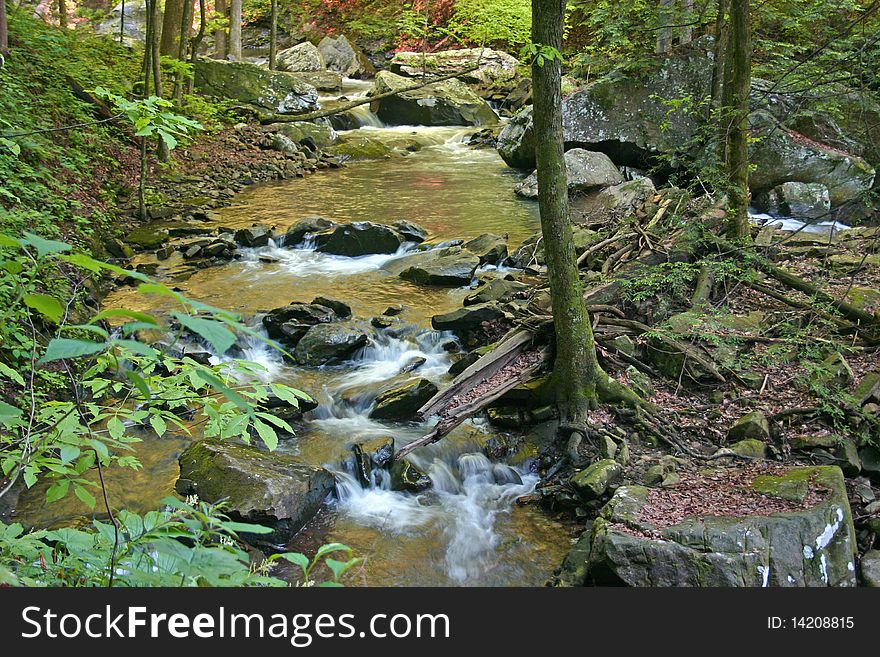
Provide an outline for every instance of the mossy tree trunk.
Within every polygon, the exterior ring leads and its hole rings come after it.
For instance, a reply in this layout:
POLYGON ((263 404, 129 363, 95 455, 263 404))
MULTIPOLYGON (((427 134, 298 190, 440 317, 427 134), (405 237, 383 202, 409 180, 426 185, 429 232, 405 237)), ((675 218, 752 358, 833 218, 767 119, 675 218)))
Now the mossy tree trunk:
POLYGON ((235 61, 242 61, 242 0, 231 0, 230 7, 230 18, 229 33, 228 54, 232 56, 235 61))
POLYGON ((0 0, 0 55, 9 56, 8 35, 8 27, 6 9, 6 0, 0 0))
MULTIPOLYGON (((575 255, 565 168, 562 118, 561 63, 557 58, 545 58, 542 64, 536 59, 532 66, 534 97, 534 120, 540 216, 548 269, 556 339, 556 358, 553 372, 560 415, 567 422, 580 422, 596 399, 596 381, 604 375, 598 363, 590 320, 586 308, 575 255)), ((566 0, 532 0, 532 41, 540 47, 549 47, 561 51, 566 0)))
POLYGON ((179 44, 183 19, 185 0, 166 0, 165 5, 162 23, 160 49, 161 55, 176 58, 178 55, 179 44))
POLYGON ((747 238, 749 234, 748 209, 749 203, 749 189, 748 185, 749 169, 748 144, 749 130, 748 124, 752 42, 749 15, 749 0, 729 0, 730 26, 725 62, 724 101, 723 114, 726 118, 725 153, 726 172, 729 188, 730 210, 728 222, 728 236, 735 238, 747 238))

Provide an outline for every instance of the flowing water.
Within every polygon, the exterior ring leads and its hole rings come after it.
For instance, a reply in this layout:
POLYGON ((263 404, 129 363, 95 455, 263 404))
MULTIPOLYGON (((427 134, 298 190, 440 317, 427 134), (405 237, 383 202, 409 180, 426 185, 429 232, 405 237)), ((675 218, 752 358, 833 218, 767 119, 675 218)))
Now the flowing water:
MULTIPOLYGON (((363 487, 344 467, 354 443, 373 437, 393 436, 398 447, 427 433, 430 424, 376 422, 367 417, 377 392, 391 383, 418 376, 444 384, 451 359, 444 347, 453 337, 430 329, 430 316, 459 307, 468 290, 424 287, 408 283, 382 268, 401 254, 347 258, 319 254, 306 243, 245 250, 242 259, 175 278, 175 259, 163 264, 167 275, 187 296, 248 315, 297 301, 307 302, 320 294, 350 303, 356 321, 369 319, 394 304, 405 306, 394 331, 377 332, 372 342, 343 367, 293 368, 258 340, 243 344, 243 357, 264 366, 263 379, 288 383, 311 393, 321 405, 307 416, 306 428, 279 447, 314 465, 328 467, 337 477, 337 494, 289 547, 308 552, 327 541, 344 542, 366 560, 352 583, 370 585, 541 585, 569 548, 566 529, 534 507, 516 505, 514 500, 533 491, 538 480, 525 463, 514 465, 490 461, 479 449, 494 433, 483 420, 467 422, 438 444, 415 451, 411 460, 431 477, 432 488, 419 495, 391 491, 388 479, 380 470, 369 487, 363 487), (416 357, 426 361, 412 374, 401 373, 416 357)), ((493 150, 472 150, 465 143, 474 129, 407 127, 384 128, 365 106, 358 111, 362 133, 391 142, 405 138, 423 145, 420 151, 379 162, 364 162, 304 179, 253 186, 237 197, 234 205, 221 211, 222 226, 245 226, 258 222, 283 230, 305 216, 320 215, 342 222, 364 220, 387 224, 402 218, 425 227, 431 241, 468 238, 487 232, 507 235, 513 248, 538 229, 536 204, 517 198, 511 191, 517 179, 493 150)), ((155 508, 171 491, 177 474, 176 457, 188 442, 184 438, 146 438, 136 451, 146 466, 139 473, 125 473, 111 483, 113 504, 139 511, 155 508)), ((69 521, 71 516, 84 513, 74 498, 46 506, 40 491, 23 497, 18 516, 34 524, 69 521)), ((146 302, 123 288, 106 303, 140 309, 146 302)), ((351 83, 346 90, 348 98, 365 92, 363 84, 351 83)))

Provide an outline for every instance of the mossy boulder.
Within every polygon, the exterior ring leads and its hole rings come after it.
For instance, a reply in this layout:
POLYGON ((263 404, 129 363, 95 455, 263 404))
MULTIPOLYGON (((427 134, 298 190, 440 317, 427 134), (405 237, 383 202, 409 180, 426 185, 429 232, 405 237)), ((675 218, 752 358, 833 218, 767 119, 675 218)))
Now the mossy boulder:
POLYGON ((236 520, 269 526, 274 532, 264 535, 242 535, 246 540, 262 547, 271 547, 286 544, 302 526, 312 518, 334 486, 334 478, 326 470, 306 465, 294 456, 261 450, 257 447, 209 440, 202 440, 192 445, 179 457, 181 481, 185 482, 190 491, 209 503, 227 499, 226 512, 236 520))
POLYGON ((319 324, 308 329, 304 336, 297 343, 293 355, 296 362, 301 365, 308 366, 317 366, 340 363, 349 359, 360 349, 366 346, 369 341, 368 334, 361 328, 349 325, 333 324, 319 324))
POLYGON ((194 73, 195 86, 199 91, 212 96, 228 98, 279 114, 293 114, 309 112, 317 109, 317 90, 294 75, 278 71, 272 71, 247 62, 236 62, 206 58, 199 58, 196 62, 194 73))
POLYGON ((277 70, 290 72, 306 72, 325 71, 326 65, 323 56, 317 47, 307 41, 278 52, 276 58, 276 66, 277 70))
POLYGON ((272 124, 270 127, 277 127, 277 132, 286 137, 296 144, 300 145, 305 144, 312 144, 320 149, 324 149, 336 143, 338 139, 332 128, 325 125, 309 122, 293 122, 289 123, 272 124))
POLYGON ((362 79, 373 77, 375 73, 375 68, 361 51, 347 39, 343 34, 334 37, 328 36, 323 38, 317 47, 321 54, 328 69, 347 77, 362 79))
POLYGON ((415 380, 406 382, 400 385, 396 385, 380 393, 375 400, 375 405, 369 416, 374 419, 395 420, 409 420, 414 418, 416 411, 438 392, 438 387, 432 382, 424 378, 420 378, 415 380))
POLYGON ((351 134, 340 138, 342 142, 329 150, 341 160, 346 161, 379 160, 391 158, 394 152, 391 146, 378 139, 355 134, 351 134))
POLYGON ((159 248, 167 243, 170 238, 169 233, 162 222, 157 224, 147 224, 134 229, 125 236, 124 241, 136 249, 147 250, 159 248))
POLYGON ((478 256, 481 265, 486 264, 496 265, 507 258, 508 253, 507 242, 507 238, 489 233, 485 233, 477 237, 464 243, 461 248, 478 256))
POLYGON ((458 333, 462 333, 479 329, 484 322, 491 322, 505 317, 504 313, 496 304, 487 303, 466 307, 432 317, 432 327, 439 331, 452 331, 458 333))
POLYGON ((466 297, 463 302, 464 306, 469 306, 493 302, 506 302, 511 300, 517 295, 529 290, 530 286, 524 283, 497 278, 495 278, 477 288, 477 290, 466 297))
MULTIPOLYGON (((374 104, 374 111, 383 122, 390 125, 463 126, 470 125, 476 126, 493 125, 498 122, 498 117, 486 101, 481 98, 464 83, 456 79, 452 79, 377 100, 374 104)), ((408 88, 413 85, 413 80, 382 70, 376 77, 375 95, 408 88)))
POLYGON ((582 498, 589 500, 600 498, 607 492, 610 487, 619 481, 623 474, 623 467, 612 459, 602 459, 592 464, 585 469, 571 477, 570 483, 582 498))
POLYGON ((746 439, 768 440, 770 437, 770 429, 768 421, 765 415, 759 411, 753 411, 742 416, 732 425, 728 431, 727 436, 729 441, 734 441, 746 439))
POLYGON ((765 459, 767 456, 767 445, 762 440, 754 439, 743 439, 731 444, 729 449, 732 453, 745 458, 756 459, 765 459))
POLYGON ((867 587, 880 588, 880 550, 868 550, 862 557, 860 565, 860 571, 863 585, 867 587))
POLYGON ((394 461, 390 468, 391 482, 391 486, 392 490, 414 493, 419 493, 431 487, 432 483, 429 477, 423 471, 406 459, 394 461))
POLYGON ((428 70, 430 75, 437 76, 466 71, 459 76, 462 81, 473 84, 486 85, 512 82, 517 78, 519 61, 507 52, 485 48, 465 48, 432 52, 426 55, 420 52, 397 52, 391 62, 391 69, 394 73, 412 78, 421 78, 424 70, 428 70))
POLYGON ((856 586, 855 563, 856 539, 844 480, 840 469, 834 466, 792 468, 782 475, 764 475, 756 477, 750 486, 755 492, 802 504, 816 491, 825 496, 809 508, 767 515, 689 517, 674 526, 658 527, 642 519, 641 510, 649 504, 650 489, 639 486, 621 486, 593 524, 588 566, 590 582, 597 585, 660 586, 856 586))

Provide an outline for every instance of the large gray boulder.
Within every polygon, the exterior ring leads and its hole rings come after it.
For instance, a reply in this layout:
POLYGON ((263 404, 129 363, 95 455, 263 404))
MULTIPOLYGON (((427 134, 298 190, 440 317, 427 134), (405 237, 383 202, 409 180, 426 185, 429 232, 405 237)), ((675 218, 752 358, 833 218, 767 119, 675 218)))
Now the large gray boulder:
MULTIPOLYGON (((606 154, 575 148, 565 152, 566 174, 569 194, 618 184, 623 182, 623 178, 619 170, 606 154)), ((534 172, 515 187, 515 191, 518 195, 528 198, 538 198, 538 185, 537 172, 534 172)))
POLYGON ((333 476, 324 469, 305 465, 296 456, 262 451, 258 447, 202 439, 190 447, 179 457, 180 471, 179 491, 186 494, 196 494, 205 501, 214 502, 227 499, 226 513, 236 520, 268 526, 274 530, 271 534, 245 534, 244 538, 257 545, 271 547, 286 544, 304 524, 312 518, 334 486, 333 476))
POLYGON ((271 71, 251 63, 199 58, 196 62, 194 73, 194 82, 197 89, 208 95, 232 99, 280 114, 293 114, 317 110, 317 90, 294 75, 278 71, 271 71))
POLYGON ((120 32, 120 21, 122 21, 123 40, 129 47, 136 42, 143 43, 145 39, 147 18, 148 14, 145 0, 127 0, 116 5, 110 13, 110 17, 98 24, 95 28, 95 32, 100 35, 107 35, 118 39, 120 32), (124 10, 124 17, 121 19, 124 10))
POLYGON ((414 283, 433 286, 458 287, 469 285, 480 262, 479 257, 469 252, 456 248, 430 251, 402 259, 399 277, 414 283))
POLYGON ((394 73, 412 78, 420 78, 425 69, 431 77, 451 74, 461 71, 467 71, 457 77, 464 82, 485 85, 510 82, 516 78, 519 61, 508 53, 488 48, 470 48, 434 52, 424 55, 420 52, 397 52, 391 62, 391 69, 394 73), (477 70, 468 70, 478 65, 477 70))
POLYGON ((270 338, 283 341, 289 346, 294 346, 312 326, 333 321, 338 318, 332 309, 323 305, 298 303, 293 303, 286 306, 271 310, 263 317, 262 322, 270 338))
MULTIPOLYGON (((654 164, 664 155, 672 168, 681 164, 681 156, 687 154, 688 144, 695 144, 701 128, 701 113, 671 110, 668 101, 685 97, 701 99, 709 94, 712 65, 711 54, 699 45, 681 50, 663 61, 658 69, 641 77, 619 75, 602 78, 571 94, 563 102, 564 137, 567 148, 579 147, 606 153, 617 165, 641 168, 654 164)), ((750 186, 754 196, 787 182, 820 183, 828 187, 832 205, 836 206, 856 198, 871 187, 875 172, 866 161, 855 155, 806 139, 779 123, 763 106, 750 114, 750 122, 755 139, 750 146, 750 157, 755 168, 750 177, 750 186)), ((505 126, 498 137, 498 151, 506 163, 515 168, 534 169, 535 163, 531 108, 525 108, 505 126)), ((698 158, 702 155, 694 148, 689 156, 698 158)))
MULTIPOLYGON (((499 120, 493 109, 464 83, 455 78, 425 86, 419 89, 408 91, 376 101, 374 111, 383 122, 392 125, 413 125, 446 126, 471 125, 475 126, 494 125, 499 120)), ((414 80, 383 70, 376 77, 374 96, 412 86, 414 80)))
POLYGON ((329 70, 339 73, 346 77, 363 79, 372 77, 375 73, 375 69, 363 53, 349 42, 343 34, 336 37, 326 37, 318 44, 318 48, 329 70))
POLYGON ((814 183, 786 182, 755 198, 753 204, 758 210, 776 215, 817 219, 826 216, 832 207, 828 188, 824 184, 814 183))
POLYGON ((656 193, 656 189, 650 178, 644 177, 610 186, 595 193, 582 195, 572 200, 572 218, 577 223, 614 223, 623 218, 631 215, 653 197, 656 193))
MULTIPOLYGON (((587 561, 590 582, 599 585, 653 586, 856 586, 855 560, 856 539, 843 476, 836 466, 791 468, 780 476, 758 475, 749 486, 757 501, 762 496, 790 503, 790 510, 764 515, 687 517, 672 526, 657 525, 644 518, 651 517, 650 489, 639 486, 620 487, 592 527, 591 544, 587 561)), ((703 499, 704 504, 711 505, 712 499, 703 499)))
POLYGON ((296 45, 278 52, 276 59, 276 67, 278 71, 299 72, 312 72, 323 71, 327 68, 323 56, 317 47, 308 41, 296 45))
POLYGON ((316 247, 318 251, 331 254, 351 257, 355 257, 373 254, 391 254, 396 252, 406 240, 402 235, 391 227, 370 222, 356 222, 338 226, 331 232, 319 234, 315 239, 316 247))
POLYGON ((355 326, 333 323, 335 324, 319 324, 310 328, 298 342, 293 355, 296 362, 301 365, 314 367, 331 364, 337 364, 348 360, 360 349, 368 345, 369 337, 365 330, 355 326))

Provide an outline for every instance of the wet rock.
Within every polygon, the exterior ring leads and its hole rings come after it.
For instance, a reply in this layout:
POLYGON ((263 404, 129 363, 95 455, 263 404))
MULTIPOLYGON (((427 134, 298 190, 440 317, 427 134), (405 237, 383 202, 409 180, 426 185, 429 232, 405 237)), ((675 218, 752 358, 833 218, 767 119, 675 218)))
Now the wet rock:
MULTIPOLYGON (((390 125, 425 125, 429 126, 490 125, 497 123, 498 119, 491 107, 465 84, 456 79, 452 79, 428 85, 419 89, 408 91, 376 101, 377 106, 376 113, 383 122, 390 125)), ((375 95, 406 88, 413 85, 413 80, 382 70, 376 77, 375 95)))
POLYGON ((385 329, 391 327, 393 323, 393 321, 387 317, 379 316, 371 318, 370 322, 372 326, 378 329, 385 329))
POLYGON ((278 52, 276 58, 276 67, 278 71, 300 72, 325 71, 326 65, 323 56, 317 47, 309 42, 303 42, 292 47, 284 49, 278 52))
POLYGON ((426 363, 427 359, 423 357, 417 356, 411 359, 401 368, 400 373, 403 374, 412 372, 416 370, 426 363))
POLYGON ((293 356, 298 364, 306 366, 318 366, 343 362, 351 357, 354 353, 368 344, 369 338, 364 330, 356 327, 337 324, 320 324, 310 328, 297 344, 293 356))
POLYGON ((354 444, 352 448, 354 456, 355 474, 363 486, 373 485, 373 473, 375 469, 383 469, 387 467, 393 457, 394 451, 394 437, 380 437, 372 440, 354 444))
POLYGON ((346 77, 362 79, 373 77, 375 69, 363 53, 349 42, 343 34, 336 37, 325 36, 318 45, 318 49, 323 57, 327 68, 346 77))
POLYGON ((479 264, 479 258, 471 254, 460 251, 449 251, 446 255, 438 255, 444 251, 433 251, 416 255, 406 259, 404 263, 412 263, 399 273, 400 278, 422 285, 453 287, 459 287, 469 285, 479 264))
POLYGON ((251 227, 239 229, 234 234, 234 239, 237 244, 246 247, 262 247, 268 245, 273 236, 271 231, 264 226, 254 223, 251 227))
POLYGON ((292 114, 312 111, 317 109, 317 89, 290 74, 278 71, 270 71, 254 64, 206 58, 198 58, 194 71, 195 86, 202 92, 214 96, 228 98, 281 114, 292 114))
POLYGON ((589 558, 592 540, 592 529, 589 525, 580 536, 575 544, 565 557, 559 573, 554 583, 557 587, 578 587, 587 585, 589 573, 589 558))
POLYGON ((493 302, 506 302, 511 300, 525 291, 530 289, 529 285, 516 281, 509 281, 504 279, 496 278, 477 288, 478 289, 464 298, 463 306, 469 306, 493 302))
POLYGON ((869 550, 862 556, 860 566, 860 572, 862 580, 862 584, 867 587, 880 588, 880 550, 869 550))
POLYGON ((405 307, 401 304, 396 304, 398 305, 390 306, 383 311, 383 315, 388 316, 396 316, 401 314, 405 311, 405 307))
POLYGON ((432 484, 430 478, 423 472, 406 459, 395 461, 390 468, 392 490, 414 493, 418 493, 428 489, 432 484))
POLYGON ((297 395, 297 399, 296 403, 287 400, 270 393, 266 400, 262 401, 259 405, 262 410, 272 415, 288 422, 296 421, 301 419, 304 413, 314 410, 318 407, 318 403, 314 399, 307 395, 297 395))
POLYGON ((612 486, 620 480, 623 474, 623 467, 612 459, 603 459, 594 463, 582 471, 571 476, 570 483, 580 496, 586 500, 601 498, 608 490, 612 486))
POLYGON ((485 233, 461 245, 464 249, 478 256, 480 265, 488 264, 497 265, 507 258, 508 252, 506 236, 500 236, 488 233, 485 233))
POLYGON ((369 416, 374 419, 395 420, 412 420, 418 409, 438 392, 437 386, 426 379, 421 378, 391 388, 379 394, 376 399, 374 407, 369 416))
POLYGON ((766 441, 770 439, 770 431, 769 424, 765 415, 759 411, 754 411, 742 416, 728 430, 727 437, 729 441, 733 441, 745 439, 754 439, 766 441))
POLYGON ((287 339, 293 334, 290 328, 307 328, 319 324, 333 322, 337 317, 332 309, 322 304, 293 303, 286 306, 271 310, 263 317, 262 322, 270 338, 277 339, 287 339))
POLYGON ((247 540, 255 545, 271 547, 286 544, 302 526, 312 518, 335 485, 332 475, 325 470, 306 465, 294 456, 274 452, 270 453, 251 446, 202 439, 182 453, 180 460, 180 478, 190 480, 193 493, 209 503, 226 498, 228 506, 224 511, 236 520, 272 527, 273 533, 264 535, 242 535, 247 540))
MULTIPOLYGON (((581 191, 586 191, 618 184, 623 182, 623 178, 618 169, 606 154, 575 148, 565 152, 566 173, 569 194, 581 191)), ((538 198, 538 186, 537 173, 534 172, 515 187, 515 191, 518 195, 528 198, 538 198)))
POLYGON ((457 333, 470 331, 480 328, 484 322, 491 322, 505 317, 504 313, 497 305, 488 303, 466 307, 432 317, 432 327, 439 331, 451 331, 457 333))
POLYGON ((455 377, 460 374, 480 359, 481 355, 474 351, 466 354, 450 366, 447 373, 455 377))
POLYGON ((412 78, 421 78, 424 70, 428 70, 432 76, 440 76, 465 71, 459 77, 462 81, 473 84, 486 85, 511 82, 517 77, 519 61, 507 52, 486 48, 468 48, 463 49, 436 51, 424 55, 420 52, 397 52, 391 62, 391 69, 394 73, 412 78), (472 69, 479 63, 477 70, 467 70, 472 69))
POLYGON ((618 489, 592 527, 593 535, 589 558, 589 581, 597 585, 653 586, 855 586, 855 535, 843 477, 839 469, 831 466, 792 469, 780 477, 764 475, 756 478, 751 486, 759 493, 796 502, 804 500, 813 488, 830 491, 822 501, 808 509, 763 516, 759 515, 689 518, 674 526, 656 527, 640 519, 640 510, 648 504, 649 489, 638 486, 624 486, 618 489))
POLYGON ((319 305, 331 309, 336 316, 342 319, 351 317, 352 313, 351 307, 347 304, 338 300, 321 296, 313 298, 311 305, 319 305))
POLYGON ((397 220, 392 225, 405 239, 408 242, 422 243, 427 239, 428 233, 424 228, 406 220, 397 220))
POLYGON ((316 247, 318 251, 331 254, 352 257, 374 254, 391 254, 396 252, 404 242, 402 235, 390 227, 369 222, 356 222, 336 227, 332 232, 320 234, 315 238, 316 247))
POLYGON ((314 216, 304 218, 293 225, 287 230, 284 240, 284 245, 288 247, 294 247, 300 245, 308 235, 313 235, 326 230, 333 228, 337 225, 334 221, 323 217, 314 216))

